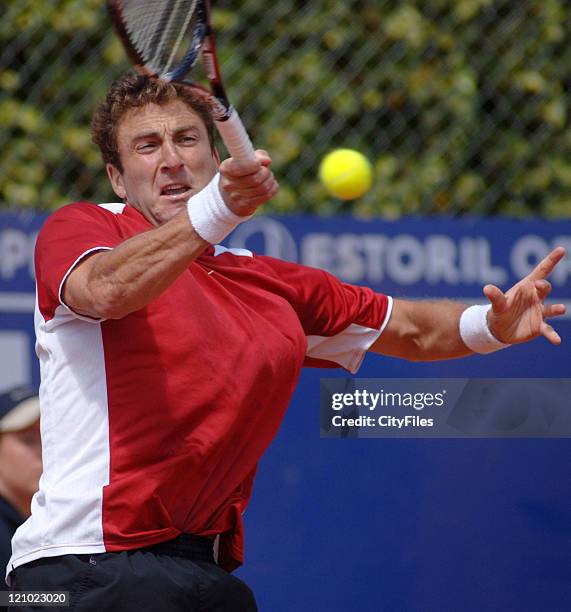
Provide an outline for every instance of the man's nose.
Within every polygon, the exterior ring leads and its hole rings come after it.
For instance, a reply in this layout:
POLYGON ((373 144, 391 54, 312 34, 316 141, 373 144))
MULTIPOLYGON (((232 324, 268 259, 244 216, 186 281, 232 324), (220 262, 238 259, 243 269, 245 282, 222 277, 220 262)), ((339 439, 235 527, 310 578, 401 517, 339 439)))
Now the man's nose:
POLYGON ((174 143, 170 141, 165 141, 162 146, 162 167, 166 170, 178 169, 183 163, 182 159, 174 143))

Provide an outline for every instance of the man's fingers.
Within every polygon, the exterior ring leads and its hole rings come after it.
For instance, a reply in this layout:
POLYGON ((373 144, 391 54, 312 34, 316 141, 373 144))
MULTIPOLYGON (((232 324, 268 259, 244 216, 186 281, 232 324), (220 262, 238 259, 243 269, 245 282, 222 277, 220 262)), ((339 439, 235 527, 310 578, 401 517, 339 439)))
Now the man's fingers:
POLYGON ((492 305, 493 312, 501 312, 505 307, 507 301, 506 297, 500 289, 494 285, 488 284, 483 289, 484 294, 488 299, 492 305))
POLYGON ((279 185, 271 174, 265 181, 252 187, 232 189, 229 194, 230 200, 237 204, 241 202, 246 203, 250 205, 259 198, 263 198, 266 200, 276 195, 279 189, 279 185))
POLYGON ((553 344, 557 345, 561 344, 561 338, 558 333, 554 330, 552 326, 545 322, 543 322, 540 329, 542 335, 553 344))
POLYGON ((229 195, 232 211, 234 207, 239 208, 244 212, 238 214, 246 215, 255 212, 257 207, 267 202, 277 194, 279 190, 279 186, 276 181, 265 190, 263 192, 252 194, 247 197, 245 197, 238 192, 234 192, 229 195))
POLYGON ((560 316, 566 314, 566 306, 563 304, 551 304, 543 306, 543 317, 548 318, 560 316))
POLYGON ((535 287, 537 291, 539 298, 543 301, 549 294, 551 292, 552 286, 550 282, 544 279, 540 279, 535 281, 535 287))
POLYGON ((219 167, 220 174, 233 178, 241 178, 254 175, 261 169, 261 165, 259 161, 256 160, 252 161, 238 161, 232 158, 228 158, 221 163, 219 167))
POLYGON ((270 190, 277 182, 271 173, 261 182, 246 186, 239 185, 241 186, 235 188, 234 192, 236 196, 245 199, 262 195, 270 191, 270 190))
POLYGON ((233 190, 245 190, 259 187, 266 182, 270 180, 274 180, 273 173, 266 167, 258 167, 255 173, 239 176, 222 174, 223 179, 229 187, 231 184, 233 190))
POLYGON ((272 161, 270 156, 268 152, 264 150, 258 149, 255 153, 257 159, 263 167, 264 166, 268 167, 271 165, 272 161))
POLYGON ((529 279, 536 280, 543 279, 548 276, 557 264, 565 255, 565 249, 562 247, 557 247, 539 263, 529 275, 529 279))
POLYGON ((267 152, 263 150, 256 150, 255 155, 256 159, 249 161, 239 161, 233 158, 225 159, 219 166, 220 173, 229 177, 238 178, 253 176, 264 168, 268 169, 272 162, 267 152))
POLYGON ((249 204, 254 206, 258 206, 265 203, 272 198, 277 194, 279 190, 279 186, 276 181, 266 192, 257 196, 253 197, 248 200, 249 204))
POLYGON ((262 195, 278 184, 272 172, 268 167, 259 167, 258 171, 253 174, 236 178, 234 177, 223 176, 222 181, 225 189, 237 199, 245 199, 262 195))

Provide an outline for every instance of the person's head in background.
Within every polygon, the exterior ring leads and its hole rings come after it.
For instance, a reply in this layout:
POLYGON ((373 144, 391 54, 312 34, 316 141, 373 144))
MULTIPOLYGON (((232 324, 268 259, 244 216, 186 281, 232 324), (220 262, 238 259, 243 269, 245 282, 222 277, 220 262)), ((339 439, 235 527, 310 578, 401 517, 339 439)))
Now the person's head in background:
POLYGON ((37 491, 39 479, 42 472, 39 401, 36 391, 26 386, 20 386, 0 395, 0 495, 25 517, 29 516, 32 496, 37 491))

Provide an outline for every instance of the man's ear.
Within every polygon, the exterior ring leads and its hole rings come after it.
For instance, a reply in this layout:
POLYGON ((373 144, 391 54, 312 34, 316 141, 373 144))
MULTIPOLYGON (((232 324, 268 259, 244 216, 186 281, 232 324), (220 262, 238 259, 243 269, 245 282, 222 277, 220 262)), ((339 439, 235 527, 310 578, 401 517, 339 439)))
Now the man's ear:
POLYGON ((123 179, 122 173, 112 164, 108 163, 106 167, 107 174, 113 189, 117 196, 123 201, 126 197, 126 192, 123 179))

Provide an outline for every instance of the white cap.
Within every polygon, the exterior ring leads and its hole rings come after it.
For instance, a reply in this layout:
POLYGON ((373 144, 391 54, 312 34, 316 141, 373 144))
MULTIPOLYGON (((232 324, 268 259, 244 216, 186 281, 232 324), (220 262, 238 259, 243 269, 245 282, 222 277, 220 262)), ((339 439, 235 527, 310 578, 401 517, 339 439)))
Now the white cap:
POLYGON ((0 395, 0 432, 11 432, 23 430, 29 427, 39 420, 40 416, 40 410, 39 399, 36 391, 26 386, 20 386, 0 395))

